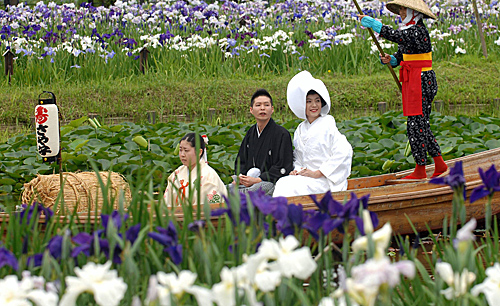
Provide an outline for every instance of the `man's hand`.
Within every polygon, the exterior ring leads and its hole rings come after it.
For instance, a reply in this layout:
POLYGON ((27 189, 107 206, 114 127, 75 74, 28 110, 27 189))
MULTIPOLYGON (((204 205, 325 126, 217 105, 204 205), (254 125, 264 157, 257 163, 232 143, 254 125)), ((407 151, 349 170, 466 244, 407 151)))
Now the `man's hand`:
POLYGON ((304 169, 297 173, 300 175, 305 176, 313 178, 320 178, 324 176, 321 172, 320 170, 313 171, 308 169, 304 169))
POLYGON ((240 184, 245 185, 243 186, 248 187, 253 186, 253 185, 262 181, 261 179, 257 177, 257 178, 252 177, 243 175, 241 175, 239 176, 240 182, 240 184))

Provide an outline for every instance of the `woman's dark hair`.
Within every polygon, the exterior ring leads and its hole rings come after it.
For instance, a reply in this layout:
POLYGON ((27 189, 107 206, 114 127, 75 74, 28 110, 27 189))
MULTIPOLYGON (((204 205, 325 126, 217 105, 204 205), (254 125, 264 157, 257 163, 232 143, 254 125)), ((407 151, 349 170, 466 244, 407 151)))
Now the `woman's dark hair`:
POLYGON ((273 106, 273 102, 272 98, 270 94, 267 90, 263 89, 259 89, 252 95, 251 102, 251 107, 253 107, 254 101, 257 97, 264 96, 268 97, 270 99, 271 105, 272 106, 273 106))
MULTIPOLYGON (((189 133, 187 134, 181 138, 180 142, 184 140, 190 143, 190 145, 194 148, 196 148, 196 134, 194 133, 189 133)), ((203 154, 204 149, 205 151, 205 143, 201 134, 198 134, 199 140, 199 146, 201 150, 202 148, 202 152, 199 157, 200 159, 203 154)))
POLYGON ((321 95, 314 90, 311 90, 307 92, 306 97, 309 95, 317 94, 320 97, 321 101, 321 107, 324 107, 326 104, 326 102, 321 95))

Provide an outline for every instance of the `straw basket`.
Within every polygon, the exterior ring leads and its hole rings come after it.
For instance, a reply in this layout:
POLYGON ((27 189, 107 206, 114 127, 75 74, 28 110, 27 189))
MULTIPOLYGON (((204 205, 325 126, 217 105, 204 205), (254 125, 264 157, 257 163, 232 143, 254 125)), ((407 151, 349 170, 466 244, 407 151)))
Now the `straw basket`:
MULTIPOLYGON (((97 210, 101 209, 103 202, 103 197, 101 188, 95 172, 77 172, 79 173, 63 172, 64 188, 64 195, 65 213, 71 213, 75 210, 79 212, 95 211, 97 204, 97 210)), ((60 178, 58 174, 52 175, 39 175, 28 183, 24 184, 24 190, 22 194, 22 203, 27 204, 37 201, 41 203, 46 207, 60 211, 60 206, 54 207, 57 198, 60 192, 60 178)), ((129 186, 122 175, 114 172, 99 172, 101 178, 105 186, 108 186, 108 203, 113 205, 116 210, 118 207, 119 195, 123 191, 125 206, 131 201, 131 194, 129 186)))

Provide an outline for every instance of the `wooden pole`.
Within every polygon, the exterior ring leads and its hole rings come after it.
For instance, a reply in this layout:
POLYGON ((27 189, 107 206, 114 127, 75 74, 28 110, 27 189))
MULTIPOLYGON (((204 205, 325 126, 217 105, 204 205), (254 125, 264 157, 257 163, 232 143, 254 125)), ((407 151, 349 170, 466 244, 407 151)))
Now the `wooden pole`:
POLYGON ((144 75, 147 65, 147 58, 149 51, 146 49, 148 48, 143 48, 140 52, 140 70, 144 75))
POLYGON ((476 0, 472 0, 474 10, 474 14, 476 19, 480 39, 483 53, 484 57, 487 58, 487 50, 483 32, 482 28, 482 24, 478 11, 477 4, 476 0))
POLYGON ((5 65, 5 73, 8 77, 8 83, 10 86, 11 82, 11 77, 13 74, 13 69, 14 63, 13 65, 14 54, 10 51, 12 50, 8 50, 4 53, 5 65))
MULTIPOLYGON (((370 28, 368 28, 368 30, 378 50, 382 56, 385 56, 385 53, 378 42, 376 38, 372 29, 370 28)), ((402 90, 402 87, 400 82, 394 71, 392 66, 389 63, 385 65, 389 68, 389 69, 401 93, 402 90)), ((362 16, 363 13, 361 9, 356 0, 353 0, 354 3, 360 15, 361 14, 362 16)))

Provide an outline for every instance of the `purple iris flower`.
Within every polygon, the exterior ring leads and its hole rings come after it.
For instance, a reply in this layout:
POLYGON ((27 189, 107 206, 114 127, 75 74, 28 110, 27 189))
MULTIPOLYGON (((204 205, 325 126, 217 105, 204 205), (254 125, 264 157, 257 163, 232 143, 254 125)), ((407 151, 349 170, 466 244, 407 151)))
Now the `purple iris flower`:
POLYGON ((27 266, 30 267, 30 266, 37 267, 41 266, 43 261, 43 253, 38 253, 33 255, 29 257, 28 256, 27 262, 27 266))
POLYGON ((454 166, 450 168, 449 176, 441 177, 437 177, 430 179, 429 183, 435 184, 448 185, 454 190, 458 190, 459 188, 463 188, 463 195, 465 200, 466 194, 466 190, 465 185, 466 181, 464 177, 462 165, 462 161, 457 161, 454 166))
POLYGON ((229 46, 233 47, 236 45, 237 41, 234 39, 228 38, 227 41, 229 45, 229 46))
POLYGON ((332 44, 331 40, 327 40, 321 43, 320 44, 320 51, 322 51, 326 48, 331 48, 331 42, 332 44))
POLYGON ((159 39, 159 43, 163 46, 165 44, 166 40, 170 39, 171 38, 175 36, 172 34, 167 30, 167 32, 163 34, 160 34, 159 39))
POLYGON ((133 49, 136 44, 137 46, 137 42, 132 38, 126 38, 120 43, 129 49, 133 49))
POLYGON ((9 266, 16 270, 18 269, 18 262, 16 258, 12 252, 2 247, 0 247, 0 268, 2 268, 4 266, 9 266))
POLYGON ((123 222, 124 222, 128 219, 129 215, 127 214, 122 215, 116 210, 114 210, 111 215, 107 215, 103 214, 101 216, 102 224, 107 231, 107 229, 110 220, 111 221, 117 229, 121 228, 123 222))
POLYGON ((483 182, 483 185, 474 188, 470 196, 470 204, 482 198, 487 196, 491 196, 495 192, 500 190, 500 173, 496 169, 494 163, 485 173, 482 168, 479 168, 478 171, 483 182))
POLYGON ((62 249, 63 239, 64 237, 60 235, 55 235, 49 242, 47 248, 48 248, 50 253, 55 259, 59 259, 60 258, 62 253, 62 249))
MULTIPOLYGON (((323 233, 327 234, 335 229, 344 234, 344 223, 354 220, 360 232, 364 235, 364 230, 363 221, 359 214, 360 203, 366 210, 368 207, 368 199, 369 195, 363 196, 362 198, 358 199, 355 193, 351 193, 351 199, 344 204, 337 201, 332 198, 330 191, 328 191, 322 199, 322 200, 318 202, 315 196, 311 195, 312 198, 319 210, 314 212, 307 212, 307 215, 304 227, 309 230, 313 237, 317 237, 316 233, 319 229, 323 229, 323 233)), ((378 219, 375 213, 370 212, 370 214, 374 227, 378 226, 378 219)))
MULTIPOLYGON (((108 259, 110 255, 110 248, 109 241, 104 239, 99 239, 99 244, 101 251, 105 254, 108 259)), ((122 261, 120 255, 122 253, 122 249, 120 248, 118 244, 117 243, 114 247, 113 258, 113 263, 121 264, 122 261)))
POLYGON ((206 223, 204 220, 196 220, 189 224, 188 225, 188 229, 193 232, 197 233, 199 232, 202 227, 203 229, 206 223))
POLYGON ((154 240, 165 246, 164 251, 168 253, 173 263, 177 265, 182 262, 182 245, 178 244, 178 240, 177 231, 172 221, 171 220, 167 228, 158 227, 156 228, 158 232, 151 232, 147 235, 154 240))
POLYGON ((131 242, 131 244, 134 244, 138 237, 139 233, 141 229, 141 223, 139 223, 131 227, 126 231, 125 235, 127 240, 131 242))
POLYGON ((36 209, 36 211, 38 216, 39 216, 43 213, 44 214, 46 219, 45 223, 47 224, 47 223, 54 214, 52 210, 49 208, 44 207, 42 204, 35 202, 33 204, 28 206, 29 205, 23 204, 22 203, 23 210, 20 214, 20 222, 23 222, 26 214, 26 223, 29 224, 33 215, 36 209))
MULTIPOLYGON (((64 237, 60 235, 55 235, 49 242, 47 248, 49 251, 50 255, 56 259, 57 259, 61 258, 62 250, 62 246, 64 237)), ((43 258, 43 253, 38 253, 34 255, 29 257, 27 263, 28 266, 33 265, 34 267, 41 266, 43 258)))
POLYGON ((81 253, 85 254, 86 256, 90 256, 91 254, 91 250, 93 253, 94 243, 93 245, 94 240, 94 236, 84 232, 81 232, 74 236, 72 240, 77 244, 80 244, 72 250, 71 255, 71 257, 76 257, 81 253))
MULTIPOLYGON (((211 216, 215 216, 215 217, 223 215, 223 214, 227 214, 233 224, 233 226, 236 226, 236 220, 232 210, 231 207, 235 207, 234 206, 228 198, 224 196, 225 201, 227 204, 228 208, 221 208, 214 210, 211 212, 211 216)), ((246 196, 244 193, 240 193, 240 209, 239 213, 240 221, 245 223, 247 225, 251 224, 250 223, 250 216, 248 210, 246 196)))
POLYGON ((287 213, 285 217, 278 221, 277 225, 277 229, 281 231, 285 237, 289 235, 294 235, 296 229, 298 230, 302 228, 302 226, 306 219, 303 209, 303 207, 301 204, 297 205, 293 204, 287 204, 287 213))

